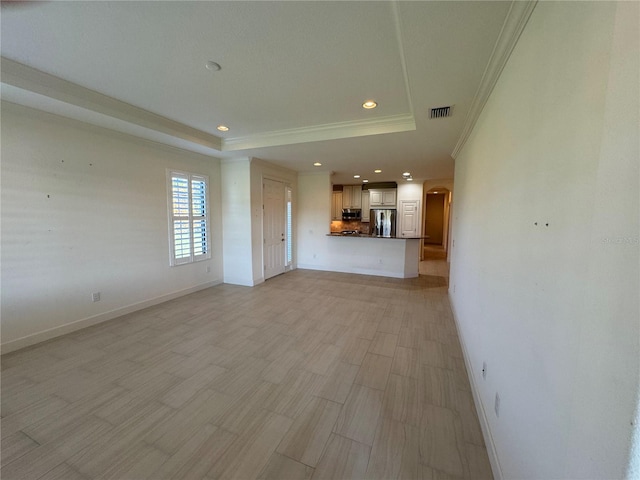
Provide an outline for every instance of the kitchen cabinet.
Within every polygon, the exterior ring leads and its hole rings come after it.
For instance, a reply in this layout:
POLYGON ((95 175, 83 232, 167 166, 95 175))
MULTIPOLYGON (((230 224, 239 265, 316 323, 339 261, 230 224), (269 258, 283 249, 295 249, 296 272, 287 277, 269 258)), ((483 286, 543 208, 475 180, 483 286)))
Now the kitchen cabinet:
POLYGON ((342 208, 349 208, 360 209, 362 205, 361 199, 362 191, 362 187, 359 185, 343 185, 342 200, 342 208))
POLYGON ((369 190, 362 191, 361 201, 362 203, 362 217, 361 222, 370 222, 370 194, 369 190))
POLYGON ((381 189, 379 190, 369 190, 370 196, 370 207, 385 207, 396 208, 396 189, 381 189))
POLYGON ((332 221, 338 220, 342 220, 343 196, 343 192, 338 191, 334 191, 332 194, 332 210, 331 208, 332 216, 332 221))

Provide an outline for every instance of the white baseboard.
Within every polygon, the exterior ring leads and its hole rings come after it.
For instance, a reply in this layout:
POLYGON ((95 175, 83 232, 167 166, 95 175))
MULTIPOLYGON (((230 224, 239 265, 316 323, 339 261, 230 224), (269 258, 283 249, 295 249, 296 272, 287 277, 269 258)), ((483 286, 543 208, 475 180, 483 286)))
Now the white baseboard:
POLYGON ((503 480, 503 475, 496 448, 491 432, 484 407, 476 384, 474 372, 469 356, 465 340, 461 333, 461 330, 454 304, 449 293, 449 301, 460 341, 463 353, 464 360, 472 392, 473 399, 475 404, 489 459, 495 480, 503 480))
POLYGON ((32 334, 13 340, 7 342, 0 345, 1 354, 5 354, 39 343, 94 325, 152 306, 201 290, 221 284, 222 281, 216 280, 167 294, 137 303, 75 321, 43 331, 32 334))

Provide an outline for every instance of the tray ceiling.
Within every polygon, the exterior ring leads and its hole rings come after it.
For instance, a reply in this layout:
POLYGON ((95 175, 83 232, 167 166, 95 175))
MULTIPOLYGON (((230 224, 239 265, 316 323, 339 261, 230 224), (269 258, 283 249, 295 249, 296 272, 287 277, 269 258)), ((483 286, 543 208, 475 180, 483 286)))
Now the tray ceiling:
POLYGON ((2 98, 7 100, 219 158, 256 156, 301 172, 317 170, 310 164, 320 160, 324 169, 336 172, 335 181, 344 183, 355 174, 381 167, 390 181, 399 179, 402 171, 410 170, 416 179, 453 176, 452 152, 461 136, 483 78, 513 6, 507 2, 398 2, 112 2, 55 2, 2 4, 2 98), (454 105, 454 114, 447 118, 429 120, 429 108, 454 105), (378 101, 378 107, 367 111, 360 105, 369 98, 378 101), (204 68, 207 61, 220 63, 222 70, 215 72, 204 68), (225 134, 215 130, 219 123, 230 127, 225 134))

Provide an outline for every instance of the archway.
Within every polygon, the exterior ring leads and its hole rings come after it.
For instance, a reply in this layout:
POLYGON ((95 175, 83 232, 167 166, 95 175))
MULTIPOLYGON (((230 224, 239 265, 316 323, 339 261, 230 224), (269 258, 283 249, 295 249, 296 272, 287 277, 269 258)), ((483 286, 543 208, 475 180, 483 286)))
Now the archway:
POLYGON ((447 259, 449 227, 451 192, 447 187, 441 186, 435 186, 426 191, 425 196, 425 209, 422 235, 424 236, 423 244, 422 259, 447 259))

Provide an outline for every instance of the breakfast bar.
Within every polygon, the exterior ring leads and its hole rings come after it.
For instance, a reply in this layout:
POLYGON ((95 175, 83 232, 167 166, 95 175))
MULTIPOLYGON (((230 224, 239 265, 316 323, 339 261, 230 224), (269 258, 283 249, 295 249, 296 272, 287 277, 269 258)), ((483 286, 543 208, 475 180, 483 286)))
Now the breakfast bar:
POLYGON ((354 234, 332 233, 327 235, 331 238, 333 252, 331 270, 341 272, 383 276, 397 278, 416 278, 419 274, 419 260, 420 238, 386 237, 354 234))

